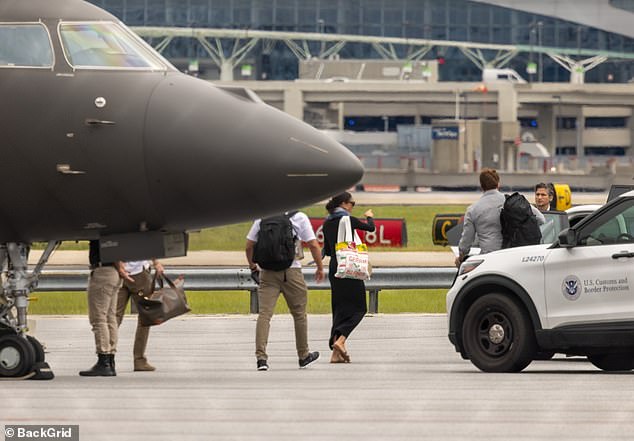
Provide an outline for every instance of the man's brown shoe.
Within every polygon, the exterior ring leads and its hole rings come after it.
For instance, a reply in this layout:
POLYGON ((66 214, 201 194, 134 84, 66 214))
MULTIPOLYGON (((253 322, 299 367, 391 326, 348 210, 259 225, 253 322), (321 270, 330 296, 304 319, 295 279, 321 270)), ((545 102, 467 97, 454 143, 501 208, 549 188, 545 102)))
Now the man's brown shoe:
POLYGON ((154 371, 157 369, 156 368, 148 363, 146 359, 140 359, 134 361, 134 371, 154 371))

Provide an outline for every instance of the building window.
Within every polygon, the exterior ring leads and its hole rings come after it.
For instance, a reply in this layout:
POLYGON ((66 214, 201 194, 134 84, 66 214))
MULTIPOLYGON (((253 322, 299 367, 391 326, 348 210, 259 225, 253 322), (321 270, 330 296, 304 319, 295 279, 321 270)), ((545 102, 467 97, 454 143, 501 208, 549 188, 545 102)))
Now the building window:
POLYGON ((165 6, 165 0, 147 0, 147 20, 146 25, 161 26, 166 26, 166 14, 167 10, 165 6))
POLYGON ((562 147, 557 147, 556 150, 556 155, 576 156, 576 147, 574 146, 564 146, 562 147))
POLYGON ((585 128, 622 128, 626 127, 626 117, 589 117, 585 119, 585 128))
POLYGON ((567 130, 576 129, 577 125, 575 117, 557 117, 557 129, 562 129, 567 130))
MULTIPOLYGON (((521 44, 534 47, 561 47, 634 52, 634 39, 560 19, 511 9, 470 0, 87 0, 106 9, 129 25, 230 28, 320 32, 468 41, 505 44, 521 44)), ((627 82, 633 76, 634 62, 622 61, 617 63, 607 63, 586 73, 586 82, 627 82)), ((451 65, 441 71, 441 80, 467 81, 476 79, 467 70, 472 63, 456 49, 445 49, 445 55, 451 65)), ((544 81, 568 81, 569 73, 548 57, 542 54, 539 69, 544 81)), ((341 53, 341 57, 365 58, 378 56, 369 45, 347 43, 341 53)), ((271 54, 272 64, 291 63, 279 69, 286 71, 297 71, 297 59, 282 54, 291 50, 275 48, 271 54)), ((174 41, 164 52, 175 59, 191 56, 190 45, 174 41)), ((609 0, 612 7, 634 12, 634 0, 609 0)), ((519 72, 525 68, 526 55, 511 59, 508 66, 519 72)), ((261 56, 262 45, 258 45, 250 54, 256 59, 261 56)), ((538 56, 534 52, 532 60, 537 61, 538 56)))
POLYGON ((518 118, 519 123, 520 121, 520 126, 526 128, 539 128, 537 119, 530 117, 524 117, 522 118, 518 118))
POLYGON ((414 125, 414 116, 387 116, 383 117, 379 116, 375 117, 363 116, 346 116, 345 121, 345 130, 358 131, 383 132, 395 132, 398 125, 414 125))
POLYGON ((125 7, 125 13, 124 20, 127 25, 141 25, 145 24, 145 0, 127 0, 125 7))
POLYGON ((585 147, 584 152, 586 156, 625 156, 626 147, 612 146, 606 146, 604 147, 585 147))

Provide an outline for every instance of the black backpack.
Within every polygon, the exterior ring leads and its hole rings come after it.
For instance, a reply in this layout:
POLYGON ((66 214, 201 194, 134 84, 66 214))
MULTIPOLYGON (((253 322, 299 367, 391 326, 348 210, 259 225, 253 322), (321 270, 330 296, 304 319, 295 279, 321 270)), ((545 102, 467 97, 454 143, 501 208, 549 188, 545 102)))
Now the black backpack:
POLYGON ((296 238, 290 218, 295 215, 297 211, 275 216, 262 219, 260 223, 260 230, 258 234, 258 239, 255 245, 253 259, 261 268, 269 270, 280 271, 289 268, 292 264, 295 258, 295 242, 296 238))
POLYGON ((502 248, 508 248, 522 246, 539 244, 541 240, 541 232, 535 215, 532 211, 530 204, 524 196, 517 192, 510 195, 505 195, 505 201, 500 216, 503 240, 502 248))

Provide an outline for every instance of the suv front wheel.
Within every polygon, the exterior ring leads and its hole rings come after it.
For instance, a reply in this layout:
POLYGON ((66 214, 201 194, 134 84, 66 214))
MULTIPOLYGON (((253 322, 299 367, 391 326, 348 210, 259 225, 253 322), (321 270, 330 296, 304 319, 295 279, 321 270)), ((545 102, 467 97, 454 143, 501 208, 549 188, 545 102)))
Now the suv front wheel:
POLYGON ((537 347, 533 328, 525 310, 516 300, 507 295, 496 293, 491 293, 478 298, 468 309, 462 326, 462 340, 466 354, 475 366, 486 372, 519 372, 531 363, 536 355, 537 347))

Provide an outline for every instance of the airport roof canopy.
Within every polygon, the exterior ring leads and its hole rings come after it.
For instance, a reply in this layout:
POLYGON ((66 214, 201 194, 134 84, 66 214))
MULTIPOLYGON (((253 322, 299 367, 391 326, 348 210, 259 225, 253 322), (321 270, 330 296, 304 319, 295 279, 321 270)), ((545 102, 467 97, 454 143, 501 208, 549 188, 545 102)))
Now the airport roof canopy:
MULTIPOLYGON (((243 29, 205 28, 165 27, 133 27, 132 29, 143 37, 166 38, 171 39, 176 37, 197 39, 216 38, 256 40, 281 40, 292 46, 292 42, 301 41, 305 42, 316 41, 335 44, 337 51, 347 43, 363 43, 370 44, 377 48, 384 58, 398 58, 393 45, 400 45, 425 48, 440 47, 453 47, 463 50, 475 51, 478 56, 484 57, 483 51, 492 51, 505 53, 536 52, 583 57, 602 56, 613 59, 634 59, 634 53, 589 49, 566 48, 518 45, 493 44, 473 42, 392 37, 343 34, 334 34, 303 32, 270 31, 243 29)), ((306 44, 298 45, 302 57, 308 58, 312 56, 333 55, 333 50, 328 51, 324 54, 311 54, 306 44)), ((426 52, 411 52, 422 58, 426 52)))

